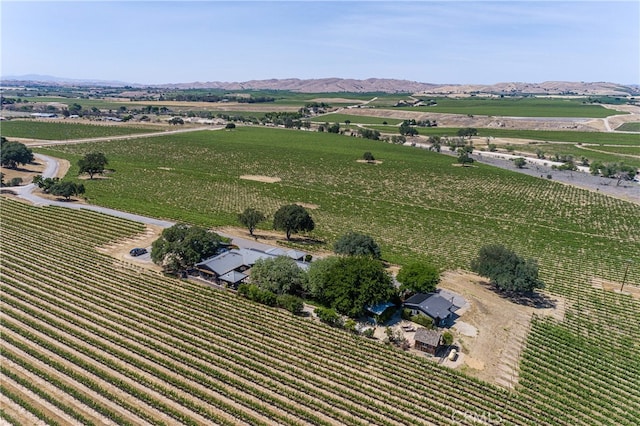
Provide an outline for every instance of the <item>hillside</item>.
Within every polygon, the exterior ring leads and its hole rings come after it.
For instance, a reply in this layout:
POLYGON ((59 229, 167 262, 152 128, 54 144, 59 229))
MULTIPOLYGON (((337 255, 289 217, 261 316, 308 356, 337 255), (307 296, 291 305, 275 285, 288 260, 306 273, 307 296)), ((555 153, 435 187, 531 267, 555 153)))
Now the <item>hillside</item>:
POLYGON ((113 87, 125 87, 123 86, 181 89, 266 90, 285 90, 306 93, 348 92, 357 93, 373 92, 396 93, 462 94, 525 94, 548 95, 592 95, 635 96, 640 94, 640 87, 636 85, 627 85, 608 82, 582 82, 550 81, 538 83, 516 82, 506 82, 489 85, 484 84, 437 84, 397 79, 379 78, 357 79, 333 78, 305 79, 294 78, 253 80, 242 82, 225 82, 217 81, 174 83, 155 85, 135 84, 111 81, 69 79, 49 76, 27 75, 23 76, 10 76, 2 77, 2 84, 8 86, 25 86, 34 85, 86 87, 90 86, 113 87))

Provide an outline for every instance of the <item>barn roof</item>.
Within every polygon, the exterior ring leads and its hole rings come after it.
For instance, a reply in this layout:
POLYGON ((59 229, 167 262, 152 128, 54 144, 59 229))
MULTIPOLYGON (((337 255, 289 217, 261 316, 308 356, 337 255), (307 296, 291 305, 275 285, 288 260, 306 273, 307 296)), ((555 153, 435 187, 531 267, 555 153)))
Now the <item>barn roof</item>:
POLYGON ((423 328, 419 328, 416 332, 414 338, 415 341, 429 346, 436 347, 440 344, 441 337, 441 333, 435 330, 431 330, 423 328))

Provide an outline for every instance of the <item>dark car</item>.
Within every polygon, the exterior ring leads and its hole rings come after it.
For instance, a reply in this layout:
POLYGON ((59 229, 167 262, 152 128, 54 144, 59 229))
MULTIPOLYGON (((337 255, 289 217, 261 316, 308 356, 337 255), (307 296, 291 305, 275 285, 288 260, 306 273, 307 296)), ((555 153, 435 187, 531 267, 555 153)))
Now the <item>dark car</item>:
POLYGON ((146 254, 147 252, 148 251, 144 248, 132 248, 134 249, 130 250, 130 255, 135 257, 146 254))

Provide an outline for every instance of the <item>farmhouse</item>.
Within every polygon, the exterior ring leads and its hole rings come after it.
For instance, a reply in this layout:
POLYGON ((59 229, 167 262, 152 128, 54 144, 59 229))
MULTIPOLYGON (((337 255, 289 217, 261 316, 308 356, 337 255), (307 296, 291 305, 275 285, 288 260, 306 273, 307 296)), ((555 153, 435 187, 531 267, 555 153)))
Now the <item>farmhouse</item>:
POLYGON ((430 330, 423 328, 419 328, 416 332, 414 338, 415 341, 414 346, 415 349, 435 355, 438 348, 442 342, 442 337, 441 333, 435 330, 430 330))
POLYGON ((440 327, 448 323, 451 319, 453 313, 459 308, 450 300, 446 299, 437 293, 417 293, 409 298, 403 303, 403 307, 411 310, 412 315, 424 314, 432 318, 435 325, 440 327))
POLYGON ((201 277, 211 280, 220 284, 230 285, 236 287, 248 276, 247 271, 260 259, 268 259, 283 255, 293 258, 299 267, 305 270, 309 268, 309 263, 301 261, 306 255, 306 253, 294 250, 285 251, 281 249, 271 249, 267 252, 251 248, 249 249, 242 248, 238 249, 233 249, 217 255, 196 264, 195 267, 201 277))

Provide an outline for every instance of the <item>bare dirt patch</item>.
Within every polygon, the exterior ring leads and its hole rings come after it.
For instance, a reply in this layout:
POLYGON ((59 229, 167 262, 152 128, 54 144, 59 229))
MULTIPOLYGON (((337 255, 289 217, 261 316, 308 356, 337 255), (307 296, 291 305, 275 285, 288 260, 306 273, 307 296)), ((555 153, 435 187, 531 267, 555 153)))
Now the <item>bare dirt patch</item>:
POLYGON ((294 204, 298 205, 305 208, 314 210, 319 208, 320 206, 316 204, 311 203, 299 202, 295 202, 294 204))
POLYGON ((241 174, 240 179, 250 180, 255 181, 267 183, 273 183, 280 182, 282 178, 257 175, 242 175, 241 174))
POLYGON ((46 166, 46 164, 37 160, 29 164, 19 166, 14 169, 6 168, 4 167, 0 168, 0 172, 2 172, 4 176, 3 178, 5 183, 10 181, 15 178, 21 178, 24 185, 32 182, 34 176, 43 172, 46 166))
POLYGON ((376 165, 381 164, 384 162, 380 160, 370 160, 358 159, 357 162, 359 163, 370 164, 374 164, 376 165))
POLYGON ((155 225, 151 225, 147 224, 144 232, 131 237, 122 239, 104 246, 97 247, 96 250, 101 253, 106 254, 120 261, 150 270, 161 272, 162 268, 151 261, 149 253, 137 257, 133 257, 128 253, 133 247, 149 248, 154 241, 159 237, 162 232, 163 228, 155 225))
POLYGON ((460 347, 463 360, 459 368, 476 377, 507 387, 513 387, 518 380, 518 365, 520 354, 529 331, 532 315, 552 316, 559 320, 564 318, 564 300, 554 296, 545 295, 529 303, 515 303, 490 289, 484 278, 472 273, 458 270, 445 272, 439 287, 461 295, 466 299, 469 305, 465 312, 461 312, 452 330, 456 342, 460 347), (476 337, 472 337, 468 330, 473 330, 474 327, 477 331, 476 337))
POLYGON ((621 282, 616 282, 607 280, 597 277, 592 277, 591 282, 592 287, 605 290, 610 291, 617 293, 629 295, 636 299, 640 299, 640 287, 638 287, 627 284, 623 286, 621 282))

